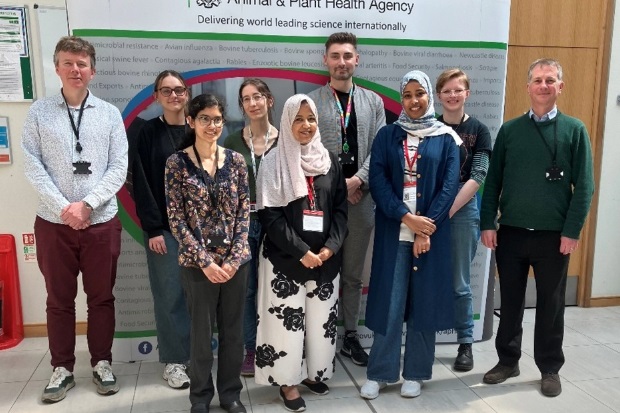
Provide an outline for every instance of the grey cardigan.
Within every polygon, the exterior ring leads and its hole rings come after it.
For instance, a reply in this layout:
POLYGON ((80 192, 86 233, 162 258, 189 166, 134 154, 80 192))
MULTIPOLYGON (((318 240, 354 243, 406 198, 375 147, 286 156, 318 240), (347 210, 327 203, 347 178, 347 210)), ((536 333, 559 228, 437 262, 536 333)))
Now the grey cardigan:
MULTIPOLYGON (((356 174, 364 183, 362 188, 368 191, 370 155, 373 141, 380 128, 385 125, 385 114, 383 100, 375 93, 355 85, 353 99, 357 122, 358 158, 358 170, 356 174)), ((331 87, 327 84, 307 94, 316 104, 318 112, 318 123, 323 145, 333 154, 339 155, 342 149, 340 117, 331 87)))

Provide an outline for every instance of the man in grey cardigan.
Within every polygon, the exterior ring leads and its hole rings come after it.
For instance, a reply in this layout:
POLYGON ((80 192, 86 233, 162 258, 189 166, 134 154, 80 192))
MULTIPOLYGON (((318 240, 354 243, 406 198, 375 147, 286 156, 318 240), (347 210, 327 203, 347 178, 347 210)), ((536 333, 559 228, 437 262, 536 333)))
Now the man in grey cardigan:
POLYGON ((356 333, 358 323, 363 284, 362 273, 371 233, 374 223, 373 201, 368 190, 368 176, 372 143, 379 129, 385 125, 385 114, 383 101, 376 93, 361 88, 353 83, 353 75, 359 63, 359 55, 357 51, 357 39, 355 35, 345 32, 332 34, 325 43, 326 50, 323 60, 329 72, 330 78, 329 83, 309 93, 317 107, 320 133, 323 145, 331 152, 338 155, 346 179, 349 205, 348 224, 349 234, 343 246, 342 291, 342 303, 345 333, 341 354, 352 359, 355 364, 367 366, 368 356, 361 346, 356 333))

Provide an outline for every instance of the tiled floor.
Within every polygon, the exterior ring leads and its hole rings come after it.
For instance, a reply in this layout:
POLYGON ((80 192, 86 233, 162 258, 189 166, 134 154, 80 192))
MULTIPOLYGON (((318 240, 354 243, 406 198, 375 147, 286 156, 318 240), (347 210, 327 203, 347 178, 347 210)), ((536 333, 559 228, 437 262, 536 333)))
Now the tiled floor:
MULTIPOLYGON (((398 385, 389 386, 373 401, 362 400, 358 395, 359 387, 365 382, 365 369, 354 365, 348 360, 339 359, 335 376, 328 382, 331 390, 327 396, 317 396, 302 390, 308 406, 307 411, 321 413, 396 412, 555 413, 603 413, 620 412, 620 307, 586 309, 571 307, 566 312, 565 352, 567 361, 561 372, 563 392, 558 398, 545 398, 539 391, 539 374, 532 357, 534 310, 526 310, 521 375, 500 385, 482 385, 482 375, 497 362, 492 340, 474 345, 475 368, 469 373, 455 373, 450 369, 457 345, 437 345, 433 379, 425 383, 420 397, 413 399, 400 398, 398 385)), ((162 367, 154 362, 116 363, 112 366, 120 381, 121 389, 117 395, 106 397, 97 395, 92 381, 84 337, 79 337, 75 375, 77 384, 62 402, 52 405, 43 405, 40 401, 40 394, 50 376, 49 355, 46 338, 25 339, 18 347, 0 352, 0 413, 79 413, 99 413, 188 412, 190 407, 187 390, 176 391, 167 387, 161 377, 162 367)), ((285 412, 276 388, 257 386, 252 379, 246 379, 241 401, 254 413, 285 412)), ((222 412, 216 398, 212 404, 211 412, 222 412)))

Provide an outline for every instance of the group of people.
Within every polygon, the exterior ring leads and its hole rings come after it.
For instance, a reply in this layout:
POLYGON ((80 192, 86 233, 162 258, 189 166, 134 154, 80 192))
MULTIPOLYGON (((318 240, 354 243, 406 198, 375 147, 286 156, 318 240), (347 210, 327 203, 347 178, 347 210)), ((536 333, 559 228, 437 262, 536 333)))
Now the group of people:
MULTIPOLYGON (((470 93, 468 76, 459 69, 446 70, 433 85, 422 71, 407 72, 400 85, 402 110, 397 121, 387 126, 382 98, 352 82, 359 59, 356 37, 350 33, 332 33, 325 45, 324 63, 329 73, 329 82, 311 93, 294 95, 285 102, 279 128, 273 125, 274 96, 263 79, 244 79, 237 100, 247 124, 217 145, 227 118, 224 100, 210 93, 192 97, 182 74, 166 69, 154 81, 153 95, 163 114, 146 122, 140 131, 132 171, 136 210, 142 225, 155 311, 160 362, 164 364, 163 377, 171 388, 189 388, 193 413, 207 412, 217 389, 221 407, 231 413, 247 411, 240 400, 241 375, 254 376, 257 384, 279 386, 279 395, 289 412, 306 409, 299 386, 323 396, 335 369, 338 310, 341 305, 345 332, 339 354, 367 368, 367 381, 360 390, 361 397, 373 400, 386 385, 402 380, 401 396, 418 397, 424 381, 432 378, 436 331, 455 328, 459 345, 453 369, 464 372, 473 369, 473 310, 469 271, 479 239, 496 253, 501 285, 501 317, 496 343, 500 363, 484 376, 484 383, 499 383, 518 374, 527 269, 533 265, 537 283, 535 358, 542 375, 542 393, 552 397, 562 392, 558 372, 563 363, 562 346, 564 298, 569 254, 575 250, 593 192, 592 162, 587 131, 580 121, 558 112, 555 102, 563 87, 561 65, 552 59, 534 61, 528 73, 528 91, 532 105, 530 113, 502 125, 493 150, 488 128, 464 111, 470 93), (374 227, 374 245, 365 323, 375 334, 369 355, 361 345, 357 333, 362 292, 362 270, 374 227), (217 377, 214 386, 212 337, 217 328, 219 341, 217 377), (481 220, 476 194, 486 178, 481 220), (407 327, 402 370, 400 363, 404 322, 407 327), (434 110, 435 93, 444 111, 438 119, 434 110)), ((88 300, 88 341, 94 380, 100 394, 113 394, 120 390, 110 365, 114 324, 113 289, 121 239, 114 196, 124 181, 127 165, 127 142, 119 111, 88 93, 88 84, 95 74, 95 48, 82 38, 66 37, 59 42, 53 59, 64 88, 58 96, 35 102, 24 125, 23 145, 27 175, 41 198, 35 226, 39 265, 48 289, 48 326, 53 374, 41 397, 44 402, 61 401, 73 385, 76 276, 81 271, 88 300)))

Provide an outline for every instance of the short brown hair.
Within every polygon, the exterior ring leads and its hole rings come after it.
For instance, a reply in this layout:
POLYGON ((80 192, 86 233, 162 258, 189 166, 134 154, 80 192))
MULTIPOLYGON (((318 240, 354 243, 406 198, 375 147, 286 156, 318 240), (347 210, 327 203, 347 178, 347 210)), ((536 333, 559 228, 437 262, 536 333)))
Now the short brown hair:
POLYGON ((63 36, 58 42, 56 46, 53 58, 54 58, 54 64, 57 68, 59 61, 58 54, 61 52, 67 52, 75 54, 85 54, 90 57, 91 66, 94 70, 96 62, 96 56, 94 46, 89 42, 79 37, 73 36, 63 36))
POLYGON ((529 66, 527 79, 528 84, 531 80, 532 72, 536 66, 551 66, 557 69, 558 78, 561 82, 563 76, 563 72, 562 67, 558 61, 554 59, 550 58, 541 58, 536 60, 529 66))
POLYGON ((353 33, 347 32, 337 32, 330 35, 325 44, 325 49, 327 53, 327 51, 331 45, 336 44, 352 44, 357 51, 357 37, 353 33))
POLYGON ((469 80, 467 74, 459 68, 451 68, 453 69, 448 69, 442 72, 438 77, 436 81, 436 92, 439 94, 444 86, 447 82, 453 79, 457 79, 463 82, 467 90, 469 90, 470 86, 469 80))

